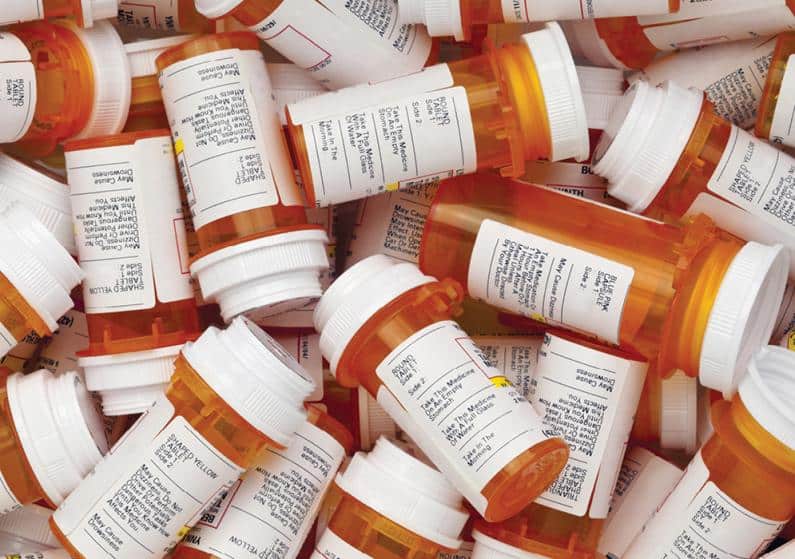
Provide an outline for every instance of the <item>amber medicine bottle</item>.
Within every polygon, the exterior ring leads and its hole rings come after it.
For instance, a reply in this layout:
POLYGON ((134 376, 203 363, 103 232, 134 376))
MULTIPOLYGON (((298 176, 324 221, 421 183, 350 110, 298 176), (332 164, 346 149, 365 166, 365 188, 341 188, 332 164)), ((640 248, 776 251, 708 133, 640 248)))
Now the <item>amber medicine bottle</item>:
POLYGON ((402 263, 381 255, 368 258, 350 268, 329 287, 315 310, 315 327, 321 333, 320 346, 338 382, 347 387, 363 386, 486 520, 498 521, 514 515, 540 494, 562 469, 569 453, 565 442, 542 426, 540 417, 500 371, 489 365, 480 350, 452 318, 459 313, 463 295, 460 284, 452 280, 439 280, 422 274, 414 264, 402 263), (457 409, 465 403, 467 412, 457 409))
POLYGON ((118 0, 118 23, 123 26, 151 30, 188 33, 212 33, 215 29, 215 24, 207 19, 197 12, 193 0, 118 0))
POLYGON ((560 26, 551 23, 541 30, 523 35, 519 43, 504 46, 480 56, 428 68, 421 72, 381 83, 321 95, 289 106, 290 135, 310 205, 324 206, 373 195, 384 191, 417 186, 482 169, 497 169, 509 176, 522 176, 526 162, 539 159, 560 160, 574 157, 581 161, 589 156, 589 138, 585 108, 576 70, 560 26))
POLYGON ((184 343, 199 336, 199 321, 189 276, 186 234, 172 147, 168 130, 155 130, 69 142, 65 148, 73 218, 80 264, 84 273, 83 298, 88 325, 89 345, 80 354, 79 365, 85 372, 88 389, 101 393, 105 415, 126 415, 145 411, 168 384, 173 362, 184 343))
POLYGON ((110 18, 116 18, 119 0, 7 0, 3 6, 3 12, 0 16, 0 26, 8 25, 21 22, 45 19, 66 18, 72 19, 81 27, 91 27, 95 21, 110 18))
POLYGON ((254 466, 259 456, 267 449, 285 449, 306 417, 302 402, 314 387, 298 364, 256 325, 242 318, 235 320, 224 332, 212 326, 196 341, 186 344, 176 361, 174 374, 167 390, 113 448, 88 479, 57 509, 50 523, 54 533, 73 558, 93 558, 112 548, 116 557, 164 557, 201 517, 202 512, 213 500, 219 491, 230 488, 244 471, 254 466), (135 503, 136 514, 129 513, 127 507, 135 503))
POLYGON ((580 198, 490 175, 476 175, 442 183, 428 217, 420 255, 420 267, 425 273, 438 277, 451 277, 466 285, 470 295, 510 312, 593 335, 652 359, 659 355, 658 369, 665 377, 678 367, 691 376, 699 376, 702 384, 732 394, 752 352, 769 338, 785 286, 788 269, 788 254, 783 248, 743 242, 717 228, 704 215, 678 226, 667 225, 580 198))
POLYGON ((461 543, 459 536, 469 516, 462 508, 461 497, 442 474, 411 456, 384 438, 380 438, 370 453, 357 453, 342 474, 337 475, 335 489, 341 493, 339 502, 311 557, 315 559, 326 557, 355 557, 360 559, 389 557, 397 559, 434 559, 439 552, 453 552, 461 543))
POLYGON ((129 68, 121 40, 111 24, 105 21, 99 22, 90 29, 81 29, 67 19, 51 22, 36 22, 20 24, 0 34, 0 64, 13 89, 0 100, 0 143, 12 144, 3 149, 31 158, 40 158, 51 154, 62 141, 118 133, 123 127, 129 106, 131 86, 129 68))
POLYGON ((755 130, 756 135, 790 147, 795 146, 795 134, 792 129, 792 118, 795 111, 795 64, 790 68, 789 63, 795 50, 795 33, 782 33, 777 39, 766 82, 755 130))
POLYGON ((322 502, 346 454, 351 454, 354 438, 343 425, 317 407, 309 405, 307 409, 309 418, 297 431, 292 443, 284 450, 270 449, 258 460, 256 465, 206 510, 197 524, 172 555, 172 559, 244 559, 252 556, 263 557, 273 554, 286 559, 293 559, 297 556, 315 521, 322 502))
POLYGON ((319 274, 329 268, 326 252, 327 235, 320 227, 308 224, 275 105, 270 94, 271 87, 257 36, 246 32, 203 36, 165 51, 157 59, 163 98, 169 119, 179 165, 201 251, 191 260, 191 272, 198 280, 205 300, 219 303, 223 317, 227 322, 241 313, 256 319, 301 307, 322 295, 319 274))
POLYGON ((680 553, 686 556, 690 547, 697 546, 707 554, 717 557, 756 557, 765 549, 795 513, 795 417, 789 401, 795 392, 792 370, 795 365, 795 353, 770 345, 755 354, 748 367, 748 371, 732 401, 719 401, 713 404, 712 414, 715 433, 694 457, 678 484, 623 556, 627 559, 643 559, 680 553))

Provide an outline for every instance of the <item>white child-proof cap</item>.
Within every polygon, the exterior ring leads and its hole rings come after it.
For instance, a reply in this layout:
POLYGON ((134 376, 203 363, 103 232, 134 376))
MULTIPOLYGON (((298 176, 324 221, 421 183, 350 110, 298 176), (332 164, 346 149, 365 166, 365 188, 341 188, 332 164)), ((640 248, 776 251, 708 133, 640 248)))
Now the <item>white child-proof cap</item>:
POLYGON ((50 501, 56 505, 60 504, 94 467, 108 450, 102 419, 94 406, 94 402, 77 374, 70 372, 56 376, 46 370, 40 370, 28 375, 15 374, 8 378, 7 389, 9 406, 15 430, 36 479, 50 501))
POLYGON ((5 555, 41 551, 56 548, 61 545, 52 533, 49 526, 49 520, 53 511, 31 503, 4 515, 0 515, 0 554, 5 555))
POLYGON ((154 76, 158 74, 158 70, 155 62, 156 58, 166 50, 184 43, 197 37, 197 35, 178 35, 178 36, 149 40, 132 42, 124 45, 130 68, 131 78, 137 78, 147 76, 154 76))
POLYGON ((623 71, 618 69, 582 66, 577 66, 576 68, 583 95, 589 130, 603 130, 607 127, 614 109, 622 99, 626 83, 623 71))
POLYGON ((84 27, 91 27, 95 21, 112 18, 116 18, 118 14, 119 4, 119 0, 81 0, 84 27))
POLYGON ((678 162, 694 130, 702 108, 704 95, 700 90, 683 88, 669 81, 656 88, 643 80, 631 86, 621 101, 614 109, 609 123, 595 151, 593 172, 608 179, 608 193, 626 203, 630 211, 640 213, 648 207, 667 181, 678 162))
POLYGON ((573 54, 576 58, 586 60, 598 66, 605 67, 612 67, 624 70, 630 69, 616 58, 604 40, 600 37, 596 26, 596 22, 592 19, 579 21, 567 21, 561 22, 562 27, 573 54))
POLYGON ((71 206, 68 187, 65 183, 10 156, 0 153, 0 210, 12 201, 18 201, 35 215, 69 253, 73 255, 77 254, 71 214, 71 206))
POLYGON ((472 552, 472 559, 543 559, 548 556, 534 553, 509 545, 484 534, 477 530, 473 530, 473 536, 475 543, 472 552))
POLYGON ((398 17, 401 24, 423 24, 431 37, 452 36, 458 41, 465 41, 461 10, 461 0, 400 0, 398 7, 399 11, 398 17))
POLYGON ((212 326, 206 330, 197 341, 184 344, 182 354, 195 371, 242 417, 254 427, 278 444, 286 447, 307 416, 302 402, 314 391, 314 383, 300 364, 266 333, 252 322, 242 317, 235 319, 224 331, 212 326))
POLYGON ((197 11, 208 19, 218 19, 223 17, 241 4, 245 0, 195 0, 195 6, 197 11))
POLYGON ((789 269, 789 253, 785 247, 778 245, 772 247, 749 241, 735 256, 723 278, 709 316, 702 343, 699 368, 699 378, 702 385, 722 392, 725 398, 729 398, 734 394, 753 353, 768 342, 774 327, 777 313, 786 285, 789 269))
POLYGON ((43 320, 51 332, 57 331, 57 320, 74 306, 69 293, 83 280, 83 273, 72 257, 37 218, 19 203, 13 203, 4 210, 0 211, 0 272, 8 279, 43 320))
POLYGON ((383 255, 374 255, 359 262, 344 272, 326 291, 315 308, 314 317, 315 328, 320 334, 320 348, 323 355, 329 362, 332 373, 336 375, 337 366, 346 347, 361 327, 379 310, 404 293, 416 287, 436 281, 433 277, 424 275, 415 264, 398 261, 383 255))
POLYGON ((177 345, 143 351, 84 357, 78 358, 78 366, 83 369, 87 387, 90 391, 99 393, 102 401, 102 409, 105 416, 127 415, 141 413, 147 410, 168 387, 174 368, 174 362, 183 345, 177 345))
POLYGON ((256 320, 302 307, 323 295, 319 276, 329 268, 327 249, 328 238, 326 232, 320 229, 307 229, 271 235, 239 243, 210 253, 192 262, 190 269, 192 275, 197 278, 205 300, 219 304, 223 319, 228 322, 240 314, 256 320))
POLYGON ((470 515, 462 508, 463 498, 440 472, 414 458, 381 436, 370 453, 357 452, 352 459, 344 473, 338 474, 335 480, 340 489, 374 510, 414 533, 446 548, 457 549, 461 543, 459 536, 470 515))
POLYGON ((585 161, 590 156, 590 143, 587 116, 582 91, 574 62, 567 41, 558 23, 547 23, 544 29, 522 35, 522 40, 529 49, 534 62, 543 93, 550 129, 552 151, 550 160, 557 161, 574 158, 578 161, 585 161))
POLYGON ((683 371, 677 371, 674 375, 661 381, 660 407, 660 444, 662 449, 681 450, 691 454, 697 450, 698 418, 698 382, 696 378, 687 376, 683 371))

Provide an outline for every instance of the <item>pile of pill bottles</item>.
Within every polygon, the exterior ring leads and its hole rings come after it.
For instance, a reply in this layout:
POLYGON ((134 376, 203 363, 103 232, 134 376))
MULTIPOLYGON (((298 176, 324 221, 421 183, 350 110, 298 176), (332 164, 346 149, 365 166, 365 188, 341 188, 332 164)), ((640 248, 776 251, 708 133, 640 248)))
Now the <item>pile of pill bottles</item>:
POLYGON ((795 4, 791 0, 727 1, 528 0, 8 0, 0 9, 0 395, 6 445, 0 459, 0 555, 33 559, 416 559, 646 559, 795 558, 790 522, 795 514, 795 294, 795 69, 795 4))

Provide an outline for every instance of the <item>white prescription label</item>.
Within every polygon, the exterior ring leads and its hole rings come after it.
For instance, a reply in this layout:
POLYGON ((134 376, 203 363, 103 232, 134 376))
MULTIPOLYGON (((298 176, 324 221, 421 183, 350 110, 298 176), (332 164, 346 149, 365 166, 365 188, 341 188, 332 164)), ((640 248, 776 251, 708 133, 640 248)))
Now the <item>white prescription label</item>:
POLYGON ((614 206, 619 206, 621 202, 607 195, 607 180, 593 173, 590 165, 572 162, 558 162, 536 161, 526 163, 526 174, 518 180, 528 183, 547 186, 557 191, 581 198, 614 206))
POLYGON ((424 450, 423 439, 445 458, 444 463, 435 463, 444 474, 451 469, 464 478, 472 489, 479 491, 508 463, 526 450, 548 438, 539 417, 525 399, 502 373, 488 363, 479 348, 454 321, 441 321, 419 330, 395 348, 376 368, 376 374, 422 432, 417 434, 407 430, 408 434, 424 450))
POLYGON ((58 526, 82 555, 88 557, 113 557, 119 559, 158 559, 166 555, 199 519, 202 512, 218 492, 233 485, 243 471, 215 448, 181 416, 175 415, 173 404, 163 395, 136 423, 112 449, 88 477, 62 504, 53 517, 58 526))
POLYGON ((483 220, 472 251, 468 276, 468 290, 473 297, 500 308, 526 316, 538 321, 562 325, 592 334, 612 343, 619 343, 619 330, 625 302, 634 274, 634 269, 625 265, 492 220, 483 220))
POLYGON ((487 362, 498 370, 518 389, 520 394, 526 398, 529 397, 538 361, 538 354, 543 342, 543 336, 473 336, 472 339, 482 352, 487 362))
POLYGON ((788 239, 793 239, 795 235, 795 159, 772 146, 737 127, 733 127, 724 153, 707 185, 710 191, 760 218, 783 234, 788 239))
POLYGON ((80 264, 87 276, 82 286, 86 313, 120 312, 152 308, 156 302, 171 302, 194 297, 189 277, 187 241, 177 178, 174 168, 173 149, 168 136, 140 139, 136 143, 97 149, 71 151, 66 154, 74 228, 80 264))
POLYGON ((709 480, 709 472, 699 451, 693 459, 676 487, 642 532, 633 542, 623 559, 751 559, 759 556, 785 526, 787 521, 776 521, 764 518, 746 509, 734 501, 713 482, 709 480))
POLYGON ((557 0, 553 2, 546 0, 502 0, 503 18, 506 23, 539 21, 572 20, 628 16, 664 14, 669 12, 669 0, 647 0, 641 3, 636 0, 557 0))
POLYGON ((43 0, 4 0, 2 13, 0 13, 0 26, 4 26, 26 21, 32 21, 44 19, 44 13, 43 0))
POLYGON ((35 69, 28 49, 21 40, 12 34, 0 32, 0 143, 10 143, 21 139, 28 131, 32 123, 35 112, 37 97, 37 86, 35 69))
POLYGON ((57 375, 70 371, 83 371, 78 365, 77 352, 83 350, 88 346, 89 340, 86 315, 82 312, 73 309, 68 312, 57 321, 58 329, 45 341, 38 358, 37 367, 47 369, 57 375))
POLYGON ((119 4, 118 17, 119 24, 137 27, 143 29, 150 29, 162 31, 180 31, 179 22, 179 10, 180 0, 137 0, 133 1, 121 0, 119 4))
POLYGON ((789 146, 795 145, 795 130, 793 126, 795 122, 795 55, 790 55, 788 59, 787 63, 773 115, 769 136, 772 141, 789 146))
MULTIPOLYGON (((226 216, 256 208, 276 205, 279 199, 276 183, 294 185, 292 169, 286 174, 276 166, 291 166, 277 162, 284 151, 281 127, 273 101, 268 93, 271 89, 262 54, 258 52, 229 49, 193 57, 170 66, 159 74, 164 102, 171 125, 177 157, 194 223, 197 229, 226 216), (258 107, 254 92, 262 105, 258 107)), ((292 200, 282 200, 284 204, 292 204, 292 200)))
POLYGON ((62 549, 53 549, 51 550, 47 550, 35 552, 10 555, 5 556, 5 559, 70 559, 68 552, 62 549))
POLYGON ((425 65, 430 53, 432 42, 424 27, 419 25, 403 25, 398 22, 398 4, 396 0, 285 0, 265 19, 251 28, 263 41, 300 67, 309 71, 322 83, 332 90, 367 82, 375 82, 418 71, 425 65))
POLYGON ((314 551, 309 559, 371 559, 371 557, 352 546, 334 533, 334 532, 327 528, 317 543, 314 551))
POLYGON ((0 322, 0 356, 4 356, 10 352, 19 342, 9 330, 0 322))
POLYGON ((293 559, 298 554, 319 510, 321 502, 345 456, 344 448, 329 434, 307 422, 297 432, 290 446, 284 450, 268 449, 256 467, 245 474, 241 480, 223 495, 219 502, 205 510, 201 519, 183 542, 186 546, 203 551, 214 556, 232 559, 246 559, 252 557, 277 557, 281 559, 293 559))

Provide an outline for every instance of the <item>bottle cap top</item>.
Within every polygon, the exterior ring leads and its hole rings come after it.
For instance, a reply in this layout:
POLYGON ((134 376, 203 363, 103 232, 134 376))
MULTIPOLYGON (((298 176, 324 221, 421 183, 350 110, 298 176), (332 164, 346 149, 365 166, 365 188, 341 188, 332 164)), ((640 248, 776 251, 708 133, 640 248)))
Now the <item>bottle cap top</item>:
POLYGON ((336 374, 337 366, 346 347, 361 327, 379 310, 404 293, 416 287, 437 281, 433 277, 424 275, 414 263, 403 263, 383 255, 374 255, 359 262, 344 272, 325 292, 315 308, 314 320, 315 328, 320 334, 320 346, 322 354, 329 362, 332 373, 336 374))
POLYGON ((49 548, 56 548, 61 545, 50 529, 49 520, 53 511, 45 507, 33 504, 29 504, 6 514, 0 516, 0 543, 4 552, 17 551, 22 553, 25 549, 35 551, 34 547, 49 548))
POLYGON ((615 57, 604 40, 600 37, 595 22, 592 18, 580 21, 562 21, 561 25, 574 56, 579 59, 588 61, 596 66, 605 67, 612 67, 624 70, 630 69, 615 57))
POLYGON ((398 428, 395 422, 383 408, 363 387, 358 387, 358 411, 360 435, 361 447, 366 450, 370 450, 373 446, 379 437, 384 436, 390 439, 395 439, 398 432, 398 428))
POLYGON ((579 161, 585 161, 590 155, 590 143, 587 118, 582 92, 573 59, 567 43, 559 24, 553 22, 546 24, 544 29, 522 35, 522 40, 529 49, 536 67, 544 98, 550 129, 552 151, 550 160, 557 161, 573 158, 579 161))
POLYGON ((181 353, 198 374, 241 416, 254 427, 278 444, 287 446, 306 417, 303 401, 314 391, 314 383, 300 364, 259 327, 245 318, 236 318, 225 331, 211 326, 194 342, 186 343, 181 353))
POLYGON ((693 454, 697 449, 698 405, 698 382, 696 378, 687 376, 684 372, 677 371, 674 375, 661 381, 660 424, 660 444, 663 449, 680 450, 693 454))
POLYGON ((218 19, 224 17, 241 4, 245 0, 195 0, 195 6, 197 11, 207 18, 214 19, 218 19))
POLYGON ((462 507, 462 497, 440 472, 414 458, 381 436, 370 453, 356 453, 344 473, 338 474, 335 482, 342 490, 374 510, 420 536, 449 549, 457 549, 461 543, 459 535, 469 517, 462 507))
POLYGON ((703 93, 694 89, 686 89, 669 81, 657 88, 643 81, 639 81, 631 86, 621 101, 615 106, 608 124, 594 154, 593 172, 608 179, 608 193, 628 204, 629 211, 640 213, 649 206, 669 178, 687 145, 701 112, 703 101, 703 93))
POLYGON ((424 24, 430 37, 441 37, 452 36, 459 41, 465 40, 465 33, 463 27, 460 0, 401 0, 399 7, 399 21, 403 24, 424 24))
POLYGON ((84 27, 91 27, 95 21, 105 19, 116 18, 118 14, 119 4, 119 0, 81 0, 84 27))
POLYGON ((78 358, 78 366, 83 368, 87 389, 99 393, 102 401, 102 412, 107 416, 138 414, 146 411, 165 390, 169 384, 174 368, 174 362, 183 345, 176 345, 144 351, 84 357, 78 358))
POLYGON ((38 170, 7 155, 0 153, 0 208, 5 207, 7 202, 18 201, 38 218, 68 252, 74 256, 77 252, 72 223, 71 204, 67 185, 48 173, 38 170))
POLYGON ((724 276, 711 310, 703 338, 700 358, 699 379, 704 386, 723 392, 725 398, 730 398, 735 392, 739 382, 746 371, 753 352, 768 342, 772 333, 777 312, 784 292, 789 270, 789 253, 781 244, 772 247, 749 241, 735 256, 724 276))
POLYGON ((472 533, 475 543, 472 553, 472 559, 543 559, 548 556, 534 553, 512 546, 486 535, 476 529, 472 533))
POLYGON ((7 389, 9 406, 15 429, 32 470, 49 500, 57 506, 87 476, 108 450, 102 419, 94 406, 94 402, 77 374, 70 372, 55 376, 47 370, 40 370, 28 375, 15 374, 8 378, 7 389))
POLYGON ((228 322, 238 315, 244 315, 256 321, 266 317, 302 307, 320 297, 322 293, 320 274, 329 268, 326 246, 328 241, 326 232, 318 228, 302 230, 266 236, 232 245, 210 253, 192 262, 190 269, 192 275, 197 278, 206 301, 218 303, 224 320, 228 322))
POLYGON ((179 35, 172 37, 168 37, 150 40, 132 42, 124 45, 131 71, 131 77, 135 78, 147 76, 156 76, 158 71, 154 60, 163 52, 168 49, 193 39, 198 35, 179 35))
POLYGON ((618 69, 581 66, 576 66, 577 72, 582 89, 589 130, 604 130, 607 126, 614 109, 622 98, 625 88, 625 80, 623 71, 618 69))

